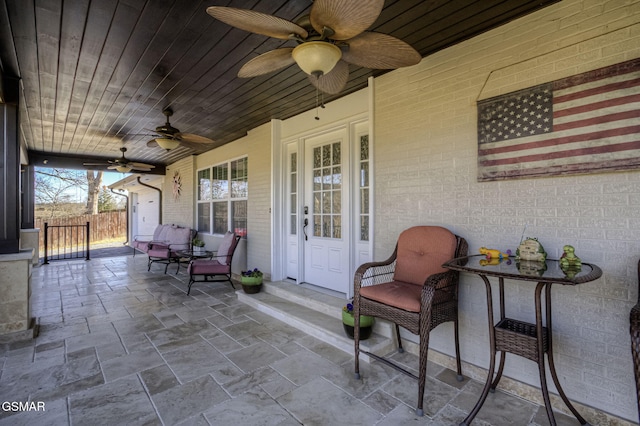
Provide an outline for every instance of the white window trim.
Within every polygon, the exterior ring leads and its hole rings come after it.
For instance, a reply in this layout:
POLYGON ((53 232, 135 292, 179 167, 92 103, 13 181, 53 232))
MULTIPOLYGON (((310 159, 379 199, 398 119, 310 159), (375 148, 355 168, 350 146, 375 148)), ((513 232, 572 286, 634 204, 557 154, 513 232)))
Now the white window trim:
POLYGON ((231 198, 231 164, 235 161, 247 159, 247 184, 248 182, 248 156, 246 154, 200 168, 196 170, 196 195, 195 199, 196 207, 196 229, 199 229, 200 224, 199 220, 198 207, 201 204, 210 204, 209 225, 210 232, 198 231, 200 233, 204 235, 220 236, 224 234, 214 232, 214 214, 213 204, 216 203, 227 202, 227 229, 233 229, 232 204, 235 201, 248 201, 248 190, 246 197, 231 198), (226 198, 222 199, 216 199, 212 198, 208 200, 199 200, 200 194, 199 189, 200 181, 198 176, 201 171, 209 170, 211 175, 209 180, 213 180, 213 168, 218 167, 223 165, 227 165, 228 194, 226 198))

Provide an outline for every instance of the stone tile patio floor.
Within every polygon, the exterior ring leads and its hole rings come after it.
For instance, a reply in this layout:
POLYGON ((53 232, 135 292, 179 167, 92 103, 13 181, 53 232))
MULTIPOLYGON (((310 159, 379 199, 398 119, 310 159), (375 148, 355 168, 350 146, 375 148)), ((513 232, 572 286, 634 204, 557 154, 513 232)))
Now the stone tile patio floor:
MULTIPOLYGON (((0 425, 208 425, 399 425, 403 424, 456 425, 470 412, 483 386, 475 380, 456 381, 454 372, 434 363, 429 363, 424 418, 414 415, 418 382, 379 363, 361 363, 362 380, 354 380, 352 356, 237 301, 235 292, 227 283, 204 283, 194 285, 191 296, 186 296, 186 274, 163 274, 163 265, 155 265, 147 272, 145 256, 129 256, 57 262, 34 268, 32 284, 32 314, 40 320, 40 333, 36 340, 0 348, 0 401, 44 402, 44 411, 15 412, 0 410, 0 425)), ((544 408, 499 391, 490 395, 472 425, 548 425, 544 408)), ((417 356, 395 354, 396 359, 411 367, 417 366, 417 356)), ((558 413, 558 424, 577 425, 577 420, 558 413)))

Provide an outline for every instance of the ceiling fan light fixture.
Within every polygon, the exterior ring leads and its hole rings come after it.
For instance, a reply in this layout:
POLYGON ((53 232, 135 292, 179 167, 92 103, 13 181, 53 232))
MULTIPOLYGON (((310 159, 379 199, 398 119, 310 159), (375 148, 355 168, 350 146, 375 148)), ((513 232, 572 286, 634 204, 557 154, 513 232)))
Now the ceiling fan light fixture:
POLYGON ((177 148, 180 144, 181 143, 177 140, 168 138, 156 138, 155 140, 158 145, 162 148, 168 151, 177 148))
POLYGON ((322 41, 312 41, 303 43, 294 48, 292 52, 292 56, 300 68, 307 74, 319 76, 328 74, 335 66, 342 56, 342 51, 336 45, 322 41))
POLYGON ((119 166, 115 167, 115 170, 121 173, 129 173, 132 169, 126 165, 117 165, 119 166))

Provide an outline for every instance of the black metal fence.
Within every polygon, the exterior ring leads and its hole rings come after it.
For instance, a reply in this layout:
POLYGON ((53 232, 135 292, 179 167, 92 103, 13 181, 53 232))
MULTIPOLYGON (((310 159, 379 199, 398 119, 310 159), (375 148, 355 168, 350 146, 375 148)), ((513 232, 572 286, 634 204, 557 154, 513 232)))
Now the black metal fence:
POLYGON ((47 222, 44 223, 44 264, 48 264, 50 260, 61 260, 83 258, 90 261, 90 222, 86 222, 86 225, 61 225, 49 226, 47 222))

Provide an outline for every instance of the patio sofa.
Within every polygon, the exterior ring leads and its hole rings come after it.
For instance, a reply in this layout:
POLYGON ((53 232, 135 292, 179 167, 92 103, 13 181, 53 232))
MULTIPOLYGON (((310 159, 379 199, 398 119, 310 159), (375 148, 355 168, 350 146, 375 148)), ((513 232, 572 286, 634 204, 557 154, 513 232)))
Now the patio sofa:
POLYGON ((176 225, 167 224, 163 225, 158 225, 154 231, 153 235, 134 237, 131 246, 134 251, 134 257, 137 250, 149 256, 148 270, 153 262, 157 262, 166 263, 165 274, 169 263, 173 262, 178 256, 176 252, 179 250, 187 250, 191 248, 191 242, 196 235, 197 231, 187 227, 181 227, 176 225))
MULTIPOLYGON (((182 237, 181 232, 171 231, 177 229, 188 229, 191 234, 194 232, 189 228, 185 228, 170 224, 160 224, 155 228, 153 235, 135 235, 130 245, 133 249, 133 254, 135 257, 136 251, 147 254, 150 248, 151 243, 165 244, 180 243, 185 242, 179 239, 182 237), (176 237, 181 241, 174 241, 176 237)), ((195 236, 194 234, 191 238, 192 240, 195 236)), ((188 246, 183 249, 189 248, 188 246)))

